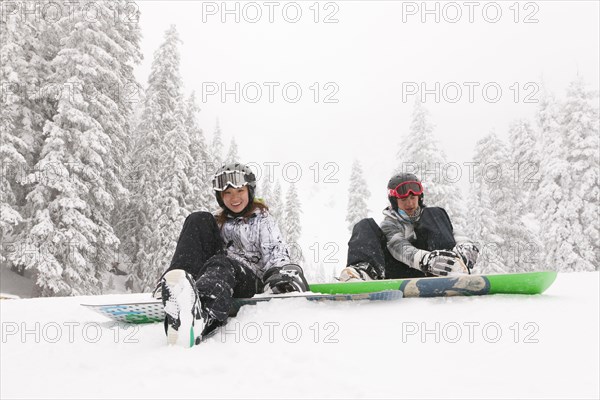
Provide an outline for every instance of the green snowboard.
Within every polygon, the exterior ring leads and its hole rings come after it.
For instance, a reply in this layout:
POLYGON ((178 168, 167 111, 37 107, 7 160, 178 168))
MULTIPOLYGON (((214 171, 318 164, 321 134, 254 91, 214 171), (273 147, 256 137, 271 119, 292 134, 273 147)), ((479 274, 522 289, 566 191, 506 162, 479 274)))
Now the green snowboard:
MULTIPOLYGON (((248 299, 235 299, 230 315, 235 315, 241 306, 254 304, 275 299, 303 298, 314 301, 394 300, 405 297, 430 297, 463 296, 498 294, 541 294, 553 283, 557 275, 554 271, 490 275, 466 275, 454 277, 440 277, 367 281, 340 283, 310 284, 310 293, 299 293, 286 295, 260 296, 248 299)), ((128 323, 144 323, 159 322, 164 320, 164 310, 161 302, 153 299, 147 301, 134 303, 83 305, 116 321, 128 323)))
POLYGON ((403 297, 442 297, 446 296, 502 294, 541 294, 553 283, 557 275, 557 271, 544 271, 540 272, 534 272, 490 275, 468 275, 448 277, 437 277, 383 280, 339 283, 311 284, 309 289, 315 293, 338 294, 347 294, 367 292, 374 292, 388 290, 399 290, 403 292, 403 297))

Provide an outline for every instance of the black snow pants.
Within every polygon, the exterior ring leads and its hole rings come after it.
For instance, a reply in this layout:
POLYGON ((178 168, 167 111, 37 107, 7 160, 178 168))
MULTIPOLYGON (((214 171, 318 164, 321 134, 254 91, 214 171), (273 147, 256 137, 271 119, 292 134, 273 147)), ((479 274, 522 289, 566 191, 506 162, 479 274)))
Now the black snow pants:
POLYGON ((187 217, 180 234, 175 252, 170 265, 166 272, 175 269, 183 269, 192 275, 195 280, 202 305, 202 311, 222 322, 226 321, 234 298, 245 298, 250 297, 262 291, 262 283, 253 271, 238 261, 227 256, 218 225, 213 215, 207 212, 194 212, 187 217))
MULTIPOLYGON (((384 233, 371 217, 360 221, 354 226, 352 234, 348 244, 348 250, 347 265, 352 265, 362 262, 367 262, 374 268, 378 275, 379 279, 393 279, 423 277, 427 274, 405 264, 394 258, 387 248, 387 240, 384 233)), ((437 207, 425 207, 419 220, 414 227, 416 238, 412 243, 416 248, 429 251, 438 250, 451 250, 456 244, 453 234, 453 228, 450 220, 445 210, 437 207)))

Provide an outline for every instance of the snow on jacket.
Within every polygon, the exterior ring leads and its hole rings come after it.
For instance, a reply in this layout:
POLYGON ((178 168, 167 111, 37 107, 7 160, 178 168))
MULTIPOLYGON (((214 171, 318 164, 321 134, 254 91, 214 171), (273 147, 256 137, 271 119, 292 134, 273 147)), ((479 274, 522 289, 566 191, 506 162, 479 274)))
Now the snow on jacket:
MULTIPOLYGON (((396 212, 389 206, 383 210, 384 218, 380 225, 381 229, 386 236, 388 249, 394 258, 410 267, 420 270, 419 262, 425 251, 417 248, 411 243, 417 239, 414 230, 414 223, 418 222, 418 218, 413 222, 404 211, 400 210, 396 212), (419 257, 415 257, 418 253, 419 257)), ((469 241, 470 240, 454 228, 454 238, 457 243, 469 241)), ((423 207, 420 211, 422 214, 423 207)))
POLYGON ((278 267, 291 263, 286 244, 278 227, 272 216, 266 211, 257 210, 250 218, 238 217, 228 217, 221 229, 221 235, 225 244, 227 255, 241 262, 252 270, 261 280, 264 273, 271 268, 278 267))

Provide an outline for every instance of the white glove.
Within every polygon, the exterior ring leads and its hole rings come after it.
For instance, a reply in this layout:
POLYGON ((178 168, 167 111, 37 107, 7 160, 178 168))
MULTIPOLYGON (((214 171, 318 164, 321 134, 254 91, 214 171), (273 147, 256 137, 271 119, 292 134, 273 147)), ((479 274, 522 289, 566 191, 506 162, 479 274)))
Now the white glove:
POLYGON ((468 274, 469 270, 464 264, 459 256, 454 252, 446 250, 435 250, 430 252, 425 252, 420 261, 419 266, 422 271, 438 276, 459 275, 468 274))
POLYGON ((457 243, 453 250, 456 254, 461 257, 462 260, 469 270, 470 271, 475 265, 477 261, 479 253, 479 249, 474 243, 470 242, 457 243))

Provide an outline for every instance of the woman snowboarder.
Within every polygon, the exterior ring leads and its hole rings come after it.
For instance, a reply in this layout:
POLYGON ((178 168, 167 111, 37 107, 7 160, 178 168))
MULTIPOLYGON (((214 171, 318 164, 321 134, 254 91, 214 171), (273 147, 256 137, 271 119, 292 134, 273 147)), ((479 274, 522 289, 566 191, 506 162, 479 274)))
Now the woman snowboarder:
POLYGON ((291 263, 288 251, 279 229, 264 203, 254 197, 256 182, 255 174, 245 165, 238 163, 230 163, 219 168, 213 178, 212 183, 217 201, 221 208, 220 212, 215 216, 207 212, 195 212, 188 216, 183 226, 171 264, 161 279, 161 295, 166 315, 165 328, 169 344, 180 344, 189 348, 214 333, 216 328, 225 324, 234 298, 249 298, 258 293, 279 293, 308 291, 308 286, 300 266, 291 263))

